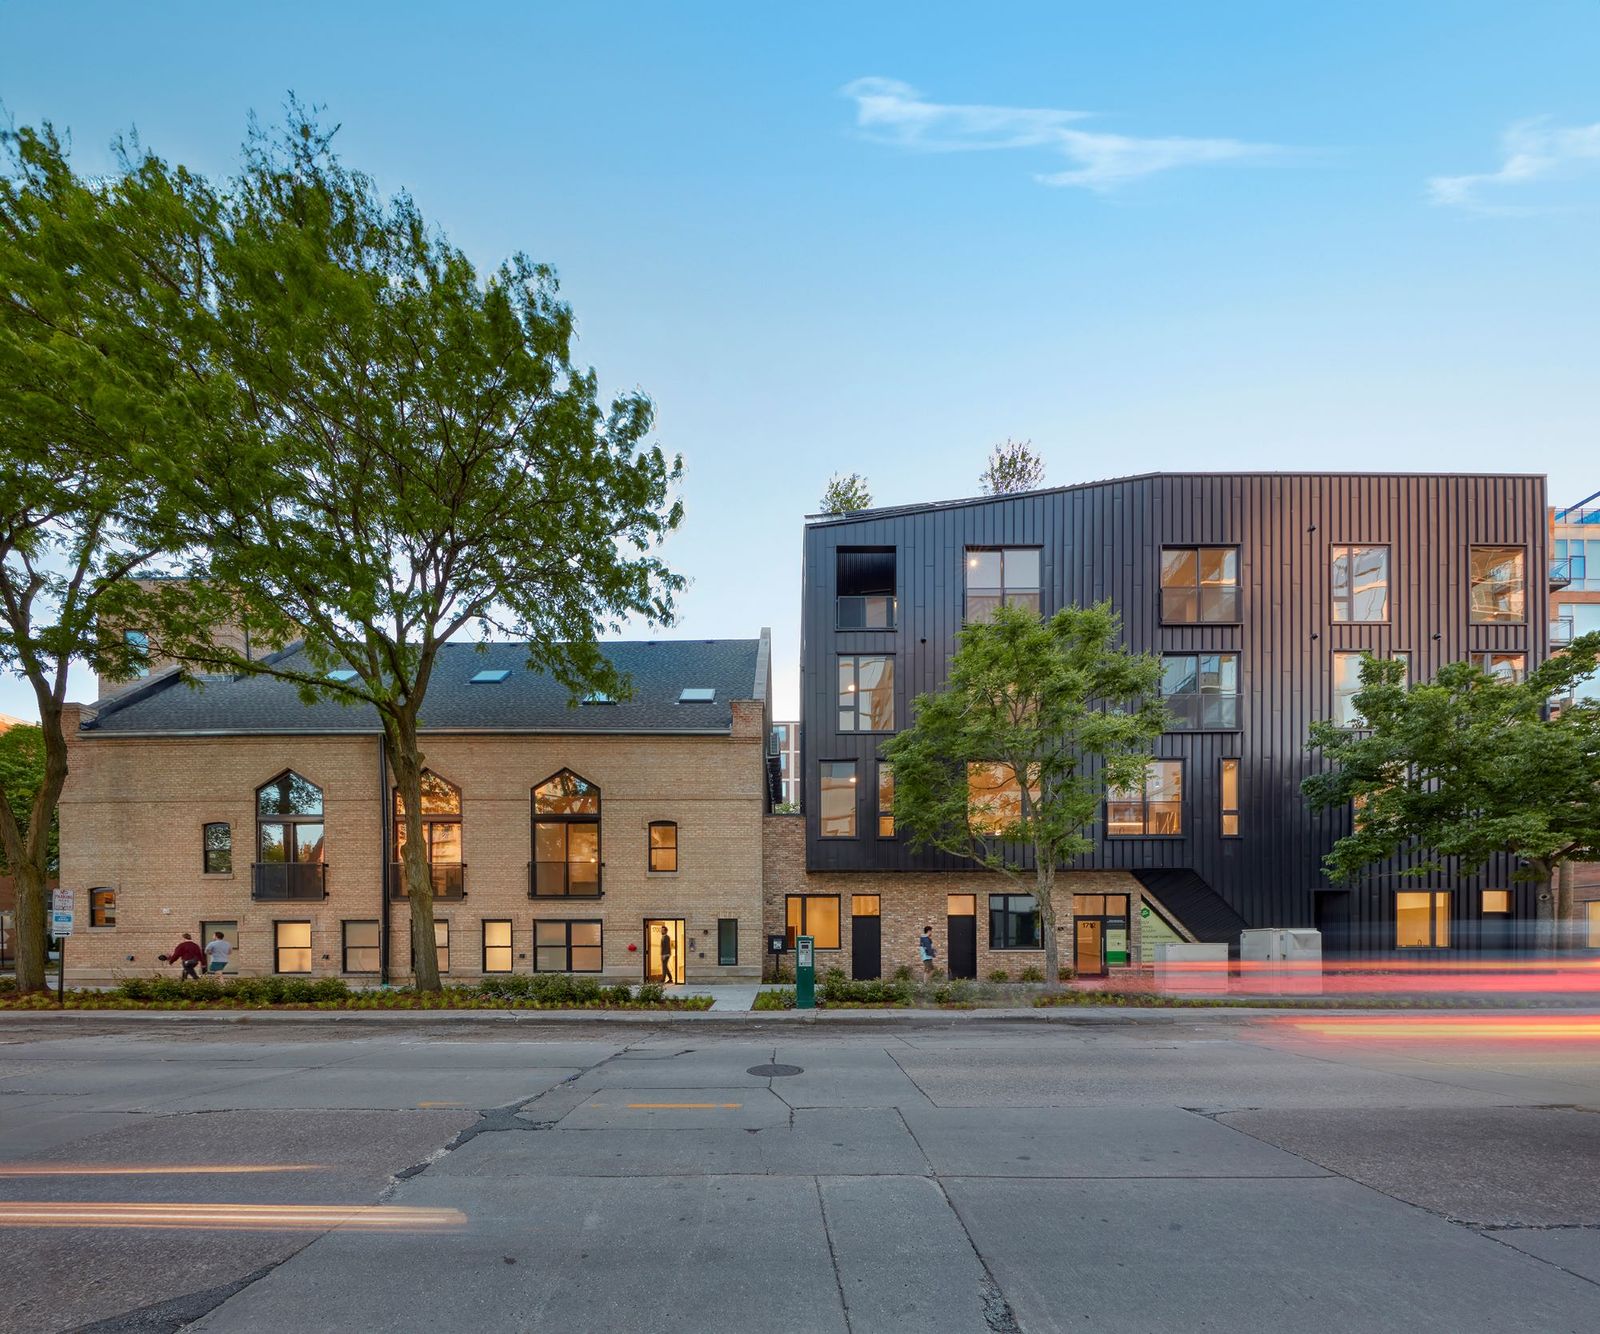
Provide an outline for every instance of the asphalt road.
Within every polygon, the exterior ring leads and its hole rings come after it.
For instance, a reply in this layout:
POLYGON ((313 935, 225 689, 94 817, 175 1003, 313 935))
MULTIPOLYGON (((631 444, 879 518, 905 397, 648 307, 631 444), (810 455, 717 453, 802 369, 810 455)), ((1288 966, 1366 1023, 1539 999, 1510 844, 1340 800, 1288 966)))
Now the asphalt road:
POLYGON ((1379 1036, 1369 1016, 1161 1011, 1077 1014, 1048 1024, 958 1020, 820 1025, 771 1022, 654 1024, 124 1025, 7 1020, 0 1036, 0 1325, 4 1330, 253 1330, 1043 1331, 1593 1331, 1600 1327, 1600 1045, 1595 1016, 1410 1014, 1379 1036))

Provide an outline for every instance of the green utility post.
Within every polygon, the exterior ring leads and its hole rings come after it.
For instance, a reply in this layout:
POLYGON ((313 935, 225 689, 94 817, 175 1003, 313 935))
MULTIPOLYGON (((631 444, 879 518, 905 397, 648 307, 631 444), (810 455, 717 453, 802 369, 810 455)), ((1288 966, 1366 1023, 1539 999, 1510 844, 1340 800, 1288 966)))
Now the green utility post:
POLYGON ((815 1009, 814 937, 803 935, 796 938, 796 1009, 815 1009))

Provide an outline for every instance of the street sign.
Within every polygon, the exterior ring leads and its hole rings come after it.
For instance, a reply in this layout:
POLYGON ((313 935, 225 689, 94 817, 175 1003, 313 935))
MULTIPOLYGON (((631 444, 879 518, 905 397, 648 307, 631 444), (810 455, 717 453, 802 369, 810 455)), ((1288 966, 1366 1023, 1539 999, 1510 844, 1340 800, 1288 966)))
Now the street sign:
POLYGON ((58 888, 53 891, 51 907, 52 913, 72 915, 74 911, 75 891, 71 889, 58 888))
POLYGON ((71 911, 66 912, 52 911, 50 933, 53 937, 64 937, 73 933, 74 915, 71 911))

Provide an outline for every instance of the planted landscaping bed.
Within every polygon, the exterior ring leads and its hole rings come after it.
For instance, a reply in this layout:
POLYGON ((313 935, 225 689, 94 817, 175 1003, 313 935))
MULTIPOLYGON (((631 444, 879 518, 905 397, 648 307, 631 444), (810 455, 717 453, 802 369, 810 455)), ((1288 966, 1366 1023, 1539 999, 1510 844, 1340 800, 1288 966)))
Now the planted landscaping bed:
POLYGON ((112 990, 68 990, 63 1000, 52 993, 35 993, 25 996, 0 990, 0 1010, 121 1010, 308 1009, 323 1010, 496 1009, 705 1010, 714 1003, 709 996, 668 997, 660 985, 648 983, 633 987, 559 975, 489 977, 475 984, 447 987, 438 993, 421 993, 408 987, 355 990, 340 978, 305 979, 275 976, 187 981, 162 976, 124 979, 112 990))

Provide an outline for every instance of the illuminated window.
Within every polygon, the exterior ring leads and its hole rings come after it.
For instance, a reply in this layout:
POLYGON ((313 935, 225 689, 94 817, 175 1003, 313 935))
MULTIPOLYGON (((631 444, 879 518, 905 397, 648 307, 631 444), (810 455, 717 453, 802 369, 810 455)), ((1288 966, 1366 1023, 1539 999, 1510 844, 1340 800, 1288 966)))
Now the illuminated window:
POLYGON ((874 894, 852 894, 851 912, 852 918, 861 917, 878 918, 881 914, 881 896, 874 894))
POLYGON ((1585 903, 1586 939, 1586 947, 1593 949, 1600 949, 1600 900, 1585 903))
POLYGON ((1145 836, 1173 836, 1182 834, 1183 765, 1179 760, 1158 760, 1148 764, 1143 786, 1129 789, 1108 788, 1106 826, 1107 834, 1114 837, 1145 836))
POLYGON ((1172 716, 1169 730, 1234 729, 1238 727, 1238 655, 1233 653, 1163 655, 1162 696, 1172 716))
POLYGON ((820 766, 821 792, 819 834, 821 838, 854 838, 856 834, 856 767, 853 761, 823 761, 820 766))
POLYGON ((356 921, 347 920, 342 923, 342 971, 349 973, 374 974, 380 972, 380 923, 374 920, 356 921))
POLYGON ((512 922, 508 920, 484 920, 482 924, 483 946, 482 972, 487 973, 509 973, 513 971, 513 953, 512 922))
POLYGON ((1220 787, 1221 833, 1223 837, 1235 837, 1240 836, 1239 760, 1235 758, 1220 759, 1220 787))
POLYGON ((718 966, 735 966, 738 962, 738 918, 720 918, 717 923, 718 933, 718 966))
POLYGON ((1512 898, 1510 890, 1500 889, 1487 889, 1482 891, 1481 904, 1481 912, 1486 913, 1509 913, 1512 908, 1512 898))
MULTIPOLYGON (((435 918, 434 924, 437 971, 441 974, 449 973, 450 965, 450 924, 448 920, 435 918)), ((412 968, 415 972, 415 944, 413 940, 411 947, 412 968)))
POLYGON ((232 872, 231 826, 223 821, 203 824, 203 874, 228 874, 232 872))
POLYGON ((892 732, 895 727, 894 686, 894 659, 885 655, 841 655, 838 660, 838 729, 843 732, 892 732))
POLYGON ((1450 945, 1450 911, 1451 895, 1447 890, 1421 892, 1400 892, 1396 894, 1396 947, 1400 949, 1417 948, 1444 948, 1450 945))
POLYGON ((786 900, 786 927, 789 946, 793 950, 797 936, 810 935, 814 941, 814 949, 840 949, 840 895, 789 895, 786 900))
POLYGON ((535 972, 601 972, 603 968, 603 928, 600 920, 560 921, 534 921, 535 956, 534 961, 535 972))
POLYGON ((678 871, 678 827, 675 822, 655 821, 648 825, 648 867, 652 873, 669 873, 678 871))
POLYGON ((1041 553, 1039 548, 967 548, 965 555, 965 618, 968 623, 988 621, 996 608, 1002 605, 1022 607, 1037 613, 1041 609, 1040 590, 1041 553))
POLYGON ((1040 913, 1036 897, 1032 895, 989 895, 989 910, 990 948, 994 950, 1036 950, 1042 948, 1040 913))
MULTIPOLYGON (((420 808, 421 834, 435 897, 458 898, 463 896, 462 803, 460 788, 427 769, 420 776, 420 808)), ((402 861, 406 839, 404 802, 397 788, 393 795, 393 859, 391 865, 391 886, 394 897, 409 897, 402 861)))
POLYGON ((879 838, 893 838, 895 834, 894 805, 894 782, 892 765, 884 762, 879 762, 877 773, 877 832, 879 838))
POLYGON ((597 787, 565 768, 533 789, 533 839, 535 866, 533 893, 535 897, 599 897, 601 890, 600 841, 601 795, 597 787))
POLYGON ((1521 547, 1493 546, 1473 546, 1470 551, 1470 575, 1471 621, 1475 623, 1520 623, 1526 619, 1526 588, 1524 572, 1525 553, 1521 547))
POLYGON ((257 790, 258 828, 257 862, 263 865, 320 865, 325 859, 322 789, 292 771, 288 771, 257 790))
POLYGON ((103 887, 90 889, 88 894, 90 911, 89 924, 93 928, 107 928, 116 926, 116 892, 113 888, 103 887))
POLYGON ((290 973, 309 974, 312 970, 312 942, 311 923, 307 921, 274 921, 274 970, 278 973, 290 973))
POLYGON ((1355 695, 1361 690, 1360 669, 1364 654, 1360 652, 1334 652, 1332 665, 1334 698, 1333 720, 1339 727, 1356 728, 1362 726, 1363 720, 1355 704, 1355 695))
MULTIPOLYGON (((978 834, 1001 835, 1016 828, 1023 817, 1022 791, 1015 772, 1010 765, 998 762, 969 762, 968 767, 968 823, 973 832, 978 834)), ((1030 801, 1038 801, 1039 791, 1036 783, 1030 786, 1030 801)))
POLYGON ((1239 620, 1238 557, 1234 547, 1164 547, 1161 552, 1161 620, 1167 623, 1231 623, 1239 620))
POLYGON ((1336 546, 1332 547, 1332 618, 1334 622, 1381 622, 1388 620, 1389 550, 1387 546, 1336 546))

